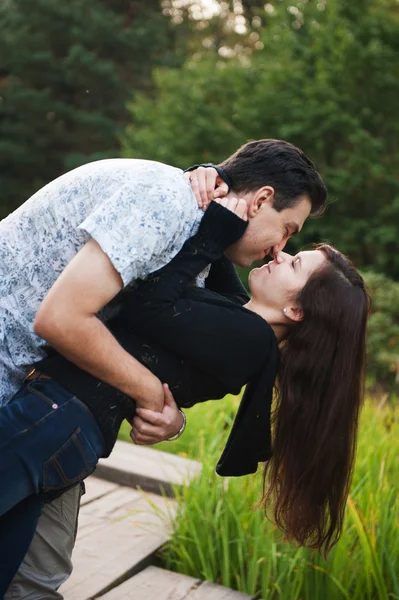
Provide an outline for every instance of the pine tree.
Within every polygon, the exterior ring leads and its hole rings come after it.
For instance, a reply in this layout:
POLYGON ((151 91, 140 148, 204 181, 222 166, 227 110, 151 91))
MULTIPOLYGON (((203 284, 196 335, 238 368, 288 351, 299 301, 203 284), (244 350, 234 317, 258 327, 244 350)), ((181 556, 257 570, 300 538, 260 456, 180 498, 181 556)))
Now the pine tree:
POLYGON ((175 32, 169 19, 163 15, 158 1, 101 0, 31 0, 28 4, 22 0, 0 0, 0 149, 1 197, 0 216, 4 216, 24 201, 38 188, 67 170, 85 162, 104 157, 118 155, 120 134, 127 119, 126 104, 136 90, 149 90, 153 65, 177 64, 174 57, 175 32))

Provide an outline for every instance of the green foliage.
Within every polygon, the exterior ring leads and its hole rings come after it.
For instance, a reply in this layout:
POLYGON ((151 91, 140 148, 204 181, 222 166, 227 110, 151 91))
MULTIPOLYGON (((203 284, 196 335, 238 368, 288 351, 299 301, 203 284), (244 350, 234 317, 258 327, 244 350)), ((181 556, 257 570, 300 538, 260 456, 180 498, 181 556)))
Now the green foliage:
POLYGON ((54 0, 32 0, 28 5, 20 0, 9 0, 0 4, 0 163, 2 200, 0 216, 4 216, 28 198, 36 189, 67 170, 91 160, 119 154, 119 136, 127 117, 125 105, 133 89, 149 89, 151 67, 168 64, 172 61, 173 33, 168 19, 161 14, 159 0, 132 3, 127 0, 69 0, 65 3, 54 0))
MULTIPOLYGON (((237 399, 227 398, 220 402, 197 406, 187 411, 188 428, 181 440, 189 433, 185 454, 203 462, 202 475, 179 495, 179 509, 173 538, 162 558, 164 566, 192 576, 213 581, 239 590, 257 598, 269 599, 354 600, 385 600, 399 598, 399 531, 397 526, 399 511, 397 476, 399 449, 399 416, 398 409, 378 408, 369 401, 363 411, 360 430, 357 461, 342 538, 329 555, 327 562, 317 554, 283 542, 280 534, 264 517, 261 509, 253 509, 263 493, 261 475, 226 479, 215 476, 214 468, 228 433, 221 428, 221 422, 229 427, 238 403, 237 399)), ((173 443, 168 443, 170 452, 178 447, 173 443)))
POLYGON ((399 384, 399 283, 393 282, 382 274, 366 273, 364 277, 372 298, 372 312, 369 323, 368 334, 368 367, 367 371, 376 381, 393 386, 396 382, 396 390, 399 384))
POLYGON ((332 202, 325 216, 308 224, 303 235, 290 247, 294 249, 311 241, 332 241, 359 266, 372 266, 395 278, 399 277, 398 229, 399 215, 399 182, 397 176, 399 165, 397 102, 399 93, 399 16, 395 0, 364 0, 354 3, 338 0, 316 3, 281 0, 270 5, 267 17, 263 14, 264 27, 259 29, 258 50, 251 55, 247 53, 225 61, 215 53, 201 53, 201 60, 189 59, 182 70, 157 71, 154 75, 156 100, 140 95, 130 107, 132 122, 124 139, 124 155, 157 159, 182 167, 201 160, 216 162, 223 159, 248 139, 271 137, 287 139, 298 145, 314 160, 327 182, 332 202))
POLYGON ((130 105, 133 123, 127 127, 123 144, 123 155, 128 156, 150 158, 182 167, 202 161, 220 162, 232 149, 236 149, 245 139, 246 132, 233 124, 231 115, 235 113, 235 107, 239 110, 251 78, 250 72, 235 65, 228 64, 219 69, 215 69, 212 61, 188 64, 184 69, 184 73, 172 70, 166 71, 157 70, 154 74, 154 81, 157 91, 157 98, 153 99, 139 94, 135 103, 130 105))

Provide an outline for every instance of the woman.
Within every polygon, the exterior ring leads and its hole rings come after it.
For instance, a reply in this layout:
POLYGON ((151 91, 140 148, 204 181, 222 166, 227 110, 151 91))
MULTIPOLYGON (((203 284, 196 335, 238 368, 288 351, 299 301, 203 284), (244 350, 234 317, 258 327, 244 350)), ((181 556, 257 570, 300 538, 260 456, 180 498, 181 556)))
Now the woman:
MULTIPOLYGON (((225 250, 246 231, 246 202, 229 199, 211 203, 197 233, 168 265, 127 292, 118 314, 107 324, 120 343, 162 380, 168 383, 179 406, 188 407, 198 402, 238 392, 244 384, 248 384, 217 470, 220 475, 241 475, 255 471, 259 461, 266 461, 264 502, 273 495, 276 501, 275 517, 279 526, 298 543, 328 550, 339 537, 354 455, 358 411, 361 402, 368 298, 362 280, 347 259, 327 245, 294 257, 281 253, 279 259, 251 272, 249 283, 253 298, 249 301, 230 262, 222 256, 225 250), (270 409, 277 370, 278 376, 278 404, 272 456, 270 426, 270 409), (209 289, 199 289, 189 284, 209 262, 212 266, 208 281, 209 289), (281 358, 278 364, 280 342, 281 358)), ((9 564, 2 585, 9 583, 31 540, 43 502, 81 480, 93 471, 99 457, 110 454, 122 419, 134 415, 134 402, 76 367, 55 352, 38 364, 19 393, 0 412, 0 477, 4 487, 0 497, 0 547, 5 549, 2 565, 9 564), (26 518, 19 537, 11 525, 22 514, 26 518), (13 543, 7 543, 7 535, 12 536, 13 543)))

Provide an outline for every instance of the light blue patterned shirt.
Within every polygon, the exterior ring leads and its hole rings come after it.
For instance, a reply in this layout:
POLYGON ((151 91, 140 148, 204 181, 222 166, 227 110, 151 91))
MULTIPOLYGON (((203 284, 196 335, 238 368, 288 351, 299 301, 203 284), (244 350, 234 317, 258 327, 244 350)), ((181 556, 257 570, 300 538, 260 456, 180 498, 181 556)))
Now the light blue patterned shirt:
POLYGON ((19 208, 0 223, 0 404, 9 400, 22 383, 27 367, 44 356, 43 348, 44 341, 33 332, 33 322, 40 303, 68 263, 91 237, 98 242, 122 277, 124 286, 136 278, 142 278, 168 263, 180 249, 186 239, 195 233, 203 213, 198 207, 190 188, 184 181, 181 170, 151 161, 128 159, 110 159, 87 164, 60 177, 41 189, 19 208))

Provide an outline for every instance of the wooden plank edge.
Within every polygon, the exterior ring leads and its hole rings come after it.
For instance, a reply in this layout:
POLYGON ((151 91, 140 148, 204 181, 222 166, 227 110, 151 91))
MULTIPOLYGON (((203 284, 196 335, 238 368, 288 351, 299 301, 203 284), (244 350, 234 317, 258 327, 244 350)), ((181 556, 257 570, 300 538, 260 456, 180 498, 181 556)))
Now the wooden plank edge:
POLYGON ((132 567, 124 572, 124 573, 114 580, 108 585, 99 591, 97 592, 95 596, 90 597, 90 600, 94 600, 101 597, 123 583, 127 580, 133 577, 144 570, 148 567, 153 565, 154 563, 156 552, 162 548, 160 548, 155 552, 150 554, 132 567))
MULTIPOLYGON (((123 586, 120 591, 125 594, 125 590, 123 588, 129 581, 129 584, 133 583, 134 586, 134 581, 142 576, 146 576, 146 573, 152 577, 157 577, 158 573, 170 575, 177 577, 182 579, 189 580, 187 589, 184 593, 184 598, 188 598, 192 591, 196 589, 202 582, 198 578, 194 578, 190 576, 183 575, 176 572, 169 571, 157 566, 153 564, 148 566, 134 576, 125 580, 123 583, 118 586, 113 587, 112 592, 116 592, 119 590, 116 588, 123 586)), ((115 598, 115 594, 111 594, 112 597, 115 598)), ((133 590, 129 589, 129 593, 133 590)))
POLYGON ((125 470, 103 463, 99 463, 96 468, 95 476, 120 485, 135 488, 140 488, 146 491, 154 493, 158 495, 162 495, 173 498, 175 495, 175 488, 179 491, 182 489, 182 486, 145 475, 125 470))
MULTIPOLYGON (((201 597, 202 598, 215 596, 221 598, 223 597, 240 600, 255 600, 255 597, 232 589, 227 587, 194 577, 183 575, 175 571, 167 570, 157 566, 156 564, 150 564, 143 567, 141 570, 134 573, 130 576, 121 578, 117 583, 114 582, 108 589, 90 600, 94 600, 115 589, 129 579, 142 573, 148 568, 154 567, 154 571, 150 573, 155 577, 157 576, 157 572, 168 574, 172 574, 183 577, 188 577, 192 580, 192 584, 183 597, 187 600, 191 598, 201 597)), ((154 553, 153 555, 154 559, 156 556, 154 553)))

